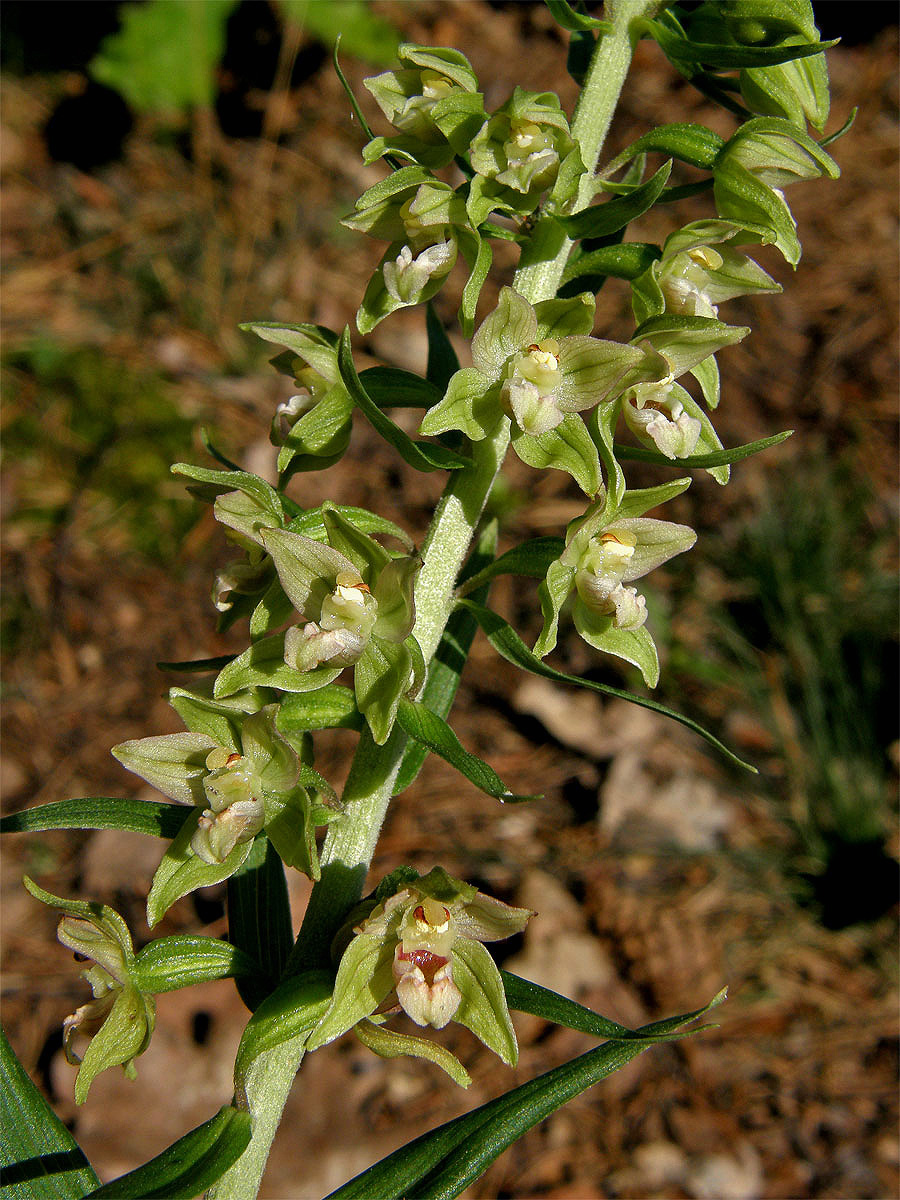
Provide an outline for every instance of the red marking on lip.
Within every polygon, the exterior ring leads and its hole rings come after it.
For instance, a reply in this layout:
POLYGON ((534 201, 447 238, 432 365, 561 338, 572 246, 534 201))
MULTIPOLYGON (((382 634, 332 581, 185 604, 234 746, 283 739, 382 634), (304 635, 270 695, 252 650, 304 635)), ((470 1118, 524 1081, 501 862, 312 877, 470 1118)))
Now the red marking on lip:
POLYGON ((406 953, 400 946, 396 956, 397 962, 409 963, 421 970, 429 986, 433 984, 435 975, 439 969, 447 964, 449 959, 424 948, 418 948, 406 953))

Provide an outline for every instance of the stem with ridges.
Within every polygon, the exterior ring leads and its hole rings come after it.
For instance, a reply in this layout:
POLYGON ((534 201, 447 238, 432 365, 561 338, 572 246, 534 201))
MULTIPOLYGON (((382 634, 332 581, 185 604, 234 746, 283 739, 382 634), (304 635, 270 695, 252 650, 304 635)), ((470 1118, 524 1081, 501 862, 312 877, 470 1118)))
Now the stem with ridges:
MULTIPOLYGON (((403 755, 406 737, 398 730, 379 748, 364 730, 344 792, 345 817, 330 827, 322 852, 322 877, 313 889, 307 912, 287 968, 292 974, 326 963, 331 940, 347 911, 360 896, 403 755)), ((473 446, 473 466, 452 473, 435 513, 423 550, 424 564, 416 587, 416 635, 427 663, 436 650, 452 608, 454 583, 509 445, 509 421, 504 421, 493 436, 473 446)), ((659 0, 619 0, 608 5, 612 28, 598 43, 572 125, 587 168, 573 212, 586 206, 594 194, 593 173, 633 55, 632 23, 639 17, 653 15, 659 0)), ((246 1092, 254 1118, 253 1138, 244 1154, 208 1193, 209 1200, 249 1200, 257 1194, 272 1140, 304 1050, 298 1038, 260 1056, 250 1071, 246 1092)), ((524 248, 513 284, 532 303, 555 296, 571 246, 560 226, 544 215, 524 248)))

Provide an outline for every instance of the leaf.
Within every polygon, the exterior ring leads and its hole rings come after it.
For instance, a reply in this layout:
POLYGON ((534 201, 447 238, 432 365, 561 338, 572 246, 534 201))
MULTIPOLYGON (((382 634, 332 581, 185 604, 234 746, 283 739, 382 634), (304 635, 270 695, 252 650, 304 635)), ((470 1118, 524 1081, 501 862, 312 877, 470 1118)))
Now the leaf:
POLYGON ((449 450, 443 446, 414 440, 387 417, 369 396, 356 371, 352 358, 349 329, 345 329, 341 339, 339 354, 339 366, 344 383, 354 401, 380 435, 400 453, 404 460, 417 469, 426 472, 442 469, 458 469, 469 465, 469 460, 449 450))
POLYGON ((606 169, 605 174, 613 174, 623 165, 640 155, 651 153, 661 153, 702 169, 711 169, 717 154, 725 144, 724 138, 702 125, 694 123, 672 123, 657 127, 637 140, 620 153, 606 169))
POLYGON ((457 592, 461 596, 468 595, 500 575, 520 575, 540 579, 544 578, 552 562, 559 558, 565 548, 565 542, 563 538, 552 536, 543 536, 526 541, 506 552, 461 584, 457 592))
POLYGON ((284 867, 280 858, 264 832, 253 840, 250 852, 239 867, 228 879, 227 902, 229 936, 239 954, 257 965, 254 973, 243 972, 236 984, 242 999, 251 1011, 272 991, 281 975, 293 944, 293 932, 284 867))
MULTIPOLYGON (((451 613, 438 647, 428 667, 426 683, 420 697, 421 702, 439 717, 446 717, 452 707, 460 679, 477 626, 471 615, 460 609, 451 613)), ((488 563, 496 550, 497 524, 491 520, 481 534, 460 576, 464 581, 488 563)), ((410 741, 407 745, 394 788, 394 794, 399 794, 414 781, 427 755, 427 748, 420 742, 410 741)), ((481 602, 487 598, 488 585, 484 584, 472 596, 481 602)))
POLYGON ((13 1051, 4 1031, 0 1028, 0 1126, 4 1130, 0 1148, 4 1200, 80 1200, 99 1184, 99 1180, 80 1147, 40 1093, 13 1051))
POLYGON ((353 689, 337 684, 329 684, 313 692, 288 694, 280 703, 276 717, 276 727, 282 733, 288 735, 329 728, 348 728, 358 730, 362 728, 363 720, 358 710, 353 689))
POLYGON ((733 763, 755 774, 757 769, 739 758, 718 739, 692 719, 667 708, 658 702, 597 682, 568 675, 551 668, 534 655, 505 620, 491 610, 468 599, 458 600, 458 605, 471 612, 495 649, 503 657, 522 669, 555 681, 568 683, 622 699, 657 712, 678 722, 698 734, 733 763))
POLYGON ((196 466, 184 463, 174 463, 171 468, 172 473, 208 485, 213 495, 233 491, 239 491, 254 500, 261 511, 269 517, 274 525, 281 526, 284 522, 284 511, 280 496, 272 486, 258 476, 244 471, 224 471, 196 466))
POLYGON ((538 796, 514 794, 487 763, 464 749, 452 728, 439 716, 431 711, 422 703, 401 699, 397 714, 398 725, 411 737, 445 760, 482 791, 500 801, 516 803, 538 799, 538 796))
POLYGON ((598 452, 582 418, 577 413, 567 413, 560 424, 547 432, 539 434, 528 434, 513 426, 511 442, 514 451, 524 463, 537 469, 552 468, 568 472, 586 495, 594 497, 602 483, 598 452))
POLYGON ((679 34, 657 21, 639 17, 633 25, 657 41, 663 51, 676 65, 700 63, 718 69, 770 66, 821 53, 837 44, 838 39, 790 45, 763 46, 696 42, 679 34))
POLYGON ((562 284, 567 296, 575 290, 571 286, 579 279, 611 276, 628 280, 636 279, 648 269, 662 255, 659 246, 650 243, 630 242, 605 246, 581 252, 574 252, 568 261, 562 275, 562 284))
POLYGON ((724 449, 710 453, 690 456, 674 460, 669 459, 657 451, 615 443, 615 455, 621 459, 645 462, 677 469, 689 468, 707 469, 735 463, 745 458, 783 442, 793 434, 794 430, 787 430, 775 435, 736 447, 724 449))
POLYGON ((598 1014, 588 1008, 549 989, 500 969, 500 973, 508 1005, 511 1009, 540 1017, 548 1021, 604 1039, 655 1041, 668 1041, 672 1034, 649 1034, 629 1029, 598 1014))
POLYGON ((179 1139, 159 1155, 140 1167, 90 1192, 88 1200, 190 1200, 207 1189, 228 1170, 244 1151, 250 1142, 252 1125, 250 1113, 225 1106, 212 1118, 179 1139))
POLYGON ((134 109, 145 111, 179 111, 196 106, 211 106, 215 97, 215 70, 224 53, 226 21, 237 0, 205 0, 201 5, 189 0, 150 0, 150 3, 122 5, 120 12, 121 29, 104 39, 88 70, 95 80, 118 91, 134 109))
POLYGON ((572 239, 609 237, 649 210, 660 196, 671 172, 672 163, 670 159, 645 183, 637 186, 627 194, 587 208, 571 216, 554 218, 572 239))
POLYGON ((175 837, 191 811, 181 804, 160 803, 120 797, 88 797, 52 802, 0 818, 0 833, 35 832, 56 829, 116 829, 169 839, 175 837))
POLYGON ((459 361, 453 346, 440 319, 437 315, 431 302, 426 305, 426 326, 428 342, 428 358, 426 370, 426 380, 435 387, 442 397, 451 377, 459 368, 459 361))
POLYGON ((439 402, 443 393, 432 383, 411 372, 394 367, 380 366, 367 369, 360 373, 359 378, 369 396, 380 408, 391 407, 404 407, 429 408, 439 402))
POLYGON ((357 706, 365 718, 376 744, 384 745, 393 727, 401 699, 410 688, 413 665, 412 656, 405 642, 397 643, 373 637, 365 648, 354 669, 354 684, 357 706))
MULTIPOLYGON (((407 1144, 330 1194, 327 1200, 399 1200, 413 1196, 418 1200, 451 1200, 473 1182, 504 1150, 528 1130, 577 1095, 632 1060, 651 1044, 645 1040, 610 1042, 552 1070, 465 1115, 447 1123, 407 1144)), ((668 1035, 707 1012, 709 1007, 648 1026, 634 1032, 668 1035)))
POLYGON ((610 30, 612 26, 610 22, 588 16, 574 10, 567 0, 544 0, 552 16, 560 26, 570 32, 597 31, 604 33, 610 30))
POLYGON ((308 1035, 330 1005, 334 980, 328 971, 315 970, 286 978, 259 1004, 243 1032, 236 1056, 234 1073, 235 1091, 239 1096, 245 1091, 249 1072, 255 1060, 261 1055, 293 1039, 308 1035))
POLYGON ((144 991, 158 993, 178 989, 209 980, 258 974, 260 969, 258 963, 236 946, 226 941, 201 935, 173 935, 154 940, 146 945, 135 957, 134 966, 139 987, 144 991))

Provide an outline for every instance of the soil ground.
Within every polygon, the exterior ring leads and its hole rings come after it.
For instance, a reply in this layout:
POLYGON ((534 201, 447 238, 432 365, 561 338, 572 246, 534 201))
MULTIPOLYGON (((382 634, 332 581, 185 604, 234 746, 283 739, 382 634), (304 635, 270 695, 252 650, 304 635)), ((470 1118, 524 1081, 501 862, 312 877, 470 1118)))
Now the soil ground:
MULTIPOLYGON (((754 327, 744 347, 723 355, 724 397, 716 426, 726 446, 794 428, 787 444, 739 466, 727 491, 704 477, 672 509, 702 532, 689 569, 662 573, 655 602, 676 680, 666 699, 692 709, 762 767, 761 783, 732 773, 687 731, 634 707, 521 676, 476 640, 453 720, 463 744, 487 758, 515 791, 544 793, 532 805, 501 810, 433 758, 392 808, 373 866, 373 880, 401 863, 445 868, 540 914, 503 964, 631 1026, 700 1005, 728 983, 731 997, 703 1036, 652 1050, 545 1122, 508 1150, 466 1196, 527 1198, 885 1198, 898 1194, 896 905, 843 928, 827 928, 800 889, 809 856, 789 816, 810 799, 792 767, 803 753, 773 650, 763 715, 733 662, 711 680, 687 668, 712 653, 716 627, 709 608, 741 597, 740 582, 704 562, 704 545, 736 545, 743 522, 789 479, 837 464, 867 485, 862 542, 880 545, 896 521, 896 31, 888 30, 872 43, 832 51, 833 129, 859 104, 854 130, 833 147, 843 178, 792 189, 805 253, 797 273, 762 253, 786 294, 729 307, 726 319, 754 327)), ((239 320, 314 321, 340 330, 351 318, 380 249, 336 224, 374 177, 362 167, 342 91, 326 65, 268 101, 264 140, 230 137, 201 122, 181 136, 155 118, 140 118, 119 161, 88 173, 50 159, 41 130, 59 98, 82 87, 78 73, 10 75, 3 80, 5 435, 3 811, 71 796, 149 794, 107 754, 122 739, 178 729, 155 663, 241 649, 240 632, 216 635, 208 595, 212 571, 230 558, 210 514, 191 507, 157 461, 160 441, 169 457, 206 462, 193 425, 205 424, 226 452, 263 475, 273 468, 265 430, 286 385, 234 327, 239 320)), ((56 893, 102 899, 120 909, 140 941, 148 937, 142 905, 161 847, 136 835, 100 833, 12 836, 3 841, 3 1021, 14 1047, 106 1180, 144 1161, 228 1100, 233 1053, 247 1014, 228 983, 161 996, 157 1029, 134 1084, 108 1071, 77 1111, 59 1034, 62 1019, 87 998, 76 968, 54 939, 54 918, 21 890, 24 871, 56 893)), ((349 1038, 309 1060, 295 1086, 262 1194, 285 1200, 318 1197, 403 1142, 589 1047, 586 1037, 517 1017, 522 1058, 509 1072, 454 1025, 443 1035, 475 1079, 463 1094, 421 1062, 376 1059, 349 1038)), ((541 6, 379 2, 409 40, 460 46, 488 85, 487 106, 499 104, 513 85, 557 90, 570 110, 574 94, 562 43, 541 6)), ((442 480, 400 469, 368 425, 359 422, 349 454, 326 476, 298 476, 291 493, 304 506, 329 497, 383 511, 421 539, 442 480)), ((659 121, 697 120, 726 133, 731 122, 679 80, 654 47, 642 42, 612 138, 616 150, 659 121)), ((512 461, 503 493, 503 544, 559 530, 582 506, 563 475, 536 476, 512 461)), ((421 370, 426 347, 420 312, 390 318, 359 346, 359 357, 421 370)), ((221 888, 178 903, 156 932, 225 933, 221 888)), ((491 600, 527 636, 537 631, 532 589, 501 580, 491 600)), ((597 303, 600 336, 629 336, 627 291, 609 285, 597 303)), ((323 737, 317 766, 337 785, 348 768, 352 734, 323 737)), ((633 236, 653 240, 699 213, 696 204, 657 213, 633 236)), ((597 667, 579 640, 567 638, 554 662, 574 673, 597 667)), ((884 829, 893 828, 896 743, 878 802, 884 829)), ((513 268, 502 247, 482 311, 513 268)), ((303 879, 291 885, 297 920, 308 895, 303 879)), ((347 60, 354 87, 371 70, 347 60)), ((265 109, 266 94, 249 92, 246 107, 265 109)))

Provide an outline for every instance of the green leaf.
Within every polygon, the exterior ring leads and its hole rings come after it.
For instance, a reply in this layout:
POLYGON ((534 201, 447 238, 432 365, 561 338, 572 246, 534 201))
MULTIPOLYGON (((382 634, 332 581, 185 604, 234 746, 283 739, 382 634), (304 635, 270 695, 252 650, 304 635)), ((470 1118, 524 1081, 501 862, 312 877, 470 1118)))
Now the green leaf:
POLYGON ((190 851, 190 841, 196 829, 201 814, 199 809, 194 809, 165 854, 156 872, 147 901, 147 925, 152 929, 179 898, 199 888, 221 882, 234 873, 250 852, 252 843, 238 844, 222 863, 208 864, 190 851))
MULTIPOLYGON (((594 280, 610 276, 633 281, 644 273, 661 255, 661 248, 655 244, 634 242, 609 245, 581 252, 574 251, 567 263, 563 273, 561 294, 572 295, 576 281, 585 278, 594 280)), ((597 291, 597 287, 592 286, 590 290, 597 291)))
POLYGON ((459 361, 453 346, 440 319, 437 315, 431 302, 426 305, 426 326, 428 342, 428 359, 426 371, 426 380, 440 392, 439 400, 444 393, 451 377, 459 368, 459 361))
POLYGON ((789 45, 764 46, 697 42, 678 34, 658 21, 642 18, 635 22, 635 26, 654 39, 666 55, 676 66, 700 63, 719 70, 736 68, 769 66, 821 53, 837 44, 837 40, 789 45))
POLYGON ((413 550, 413 542, 405 530, 395 523, 368 510, 353 506, 339 505, 329 502, 314 509, 307 510, 292 519, 287 527, 288 532, 298 533, 311 539, 323 542, 327 542, 327 532, 324 519, 326 509, 337 513, 363 533, 368 534, 387 534, 399 540, 407 550, 413 550))
POLYGON ((544 578, 552 562, 559 558, 565 547, 564 539, 552 536, 545 536, 528 540, 506 552, 461 584, 457 592, 461 596, 468 595, 501 575, 520 575, 540 579, 544 578))
MULTIPOLYGON (((451 710, 471 644, 478 627, 471 615, 460 609, 451 613, 439 645, 428 667, 426 682, 420 699, 434 714, 445 718, 451 710)), ((496 549, 497 523, 491 520, 480 535, 474 549, 460 575, 461 580, 465 580, 489 563, 496 549)), ((414 781, 427 755, 427 748, 420 742, 410 741, 407 745, 394 788, 394 794, 399 794, 414 781)), ((473 593, 473 599, 481 602, 487 599, 488 584, 484 584, 473 593)))
POLYGON ((408 1056, 427 1060, 440 1067, 461 1087, 468 1088, 471 1083, 471 1078, 458 1059, 438 1042, 385 1029, 370 1018, 356 1024, 354 1031, 360 1042, 382 1058, 408 1056))
POLYGON ((157 939, 147 944, 135 957, 134 967, 136 980, 141 990, 154 993, 166 992, 199 983, 217 979, 258 974, 260 970, 258 963, 236 946, 226 941, 200 935, 175 935, 157 939))
POLYGON ((698 734, 733 763, 755 774, 757 769, 739 758, 719 740, 692 719, 667 708, 658 702, 597 682, 568 675, 549 667, 533 654, 506 621, 491 610, 468 599, 458 600, 458 605, 471 612, 495 649, 503 657, 522 669, 555 681, 568 683, 631 702, 659 713, 676 721, 698 734))
POLYGON ((188 673, 201 673, 218 671, 234 660, 234 655, 223 655, 204 659, 171 661, 159 661, 155 664, 159 670, 174 671, 188 673))
POLYGON ((604 1039, 625 1040, 639 1040, 647 1042, 667 1041, 673 1035, 646 1033, 629 1029, 598 1014, 589 1008, 537 984, 500 969, 500 973, 509 1009, 531 1014, 560 1025, 604 1039))
POLYGON ((565 230, 567 235, 574 240, 584 238, 604 238, 613 235, 646 212, 656 203, 664 188, 671 171, 672 164, 670 159, 645 183, 637 186, 627 194, 589 207, 574 215, 554 218, 565 230))
POLYGON ((330 683, 339 675, 342 668, 330 667, 326 664, 306 672, 300 672, 288 666, 284 660, 284 632, 260 639, 240 655, 228 663, 217 677, 214 692, 216 698, 224 697, 248 687, 259 686, 273 687, 288 692, 302 693, 311 691, 330 683))
MULTIPOLYGON (((509 1145, 558 1108, 633 1059, 652 1043, 645 1040, 610 1042, 552 1070, 465 1115, 443 1125, 407 1144, 330 1194, 327 1200, 400 1200, 413 1195, 418 1200, 451 1200, 473 1182, 509 1145)), ((671 1034, 705 1013, 709 1007, 643 1028, 636 1033, 671 1034)))
POLYGON ((397 715, 398 724, 411 737, 445 760, 482 791, 500 801, 516 803, 538 799, 538 796, 514 794, 487 763, 464 749, 452 728, 440 716, 430 711, 423 703, 401 699, 397 715))
POLYGON ((338 684, 329 684, 313 692, 291 694, 284 697, 279 706, 276 718, 276 727, 282 733, 290 737, 304 732, 330 728, 347 728, 357 730, 362 728, 363 720, 356 704, 355 694, 352 689, 338 684))
POLYGON ((623 165, 640 155, 651 153, 661 153, 702 169, 711 169, 717 155, 725 143, 723 138, 703 125, 688 123, 672 123, 657 127, 628 146, 606 169, 606 175, 614 173, 623 165))
POLYGON ((342 378, 352 398, 379 434, 400 453, 404 460, 417 469, 426 472, 442 469, 457 469, 469 465, 469 460, 449 450, 444 446, 415 441, 386 416, 369 396, 356 371, 352 358, 349 329, 345 329, 341 339, 339 354, 339 365, 342 378))
POLYGON ((458 313, 458 318, 463 335, 468 339, 472 336, 475 314, 481 291, 493 261, 493 252, 489 241, 478 236, 477 249, 473 254, 470 244, 472 237, 461 238, 460 247, 471 271, 464 288, 458 313))
POLYGON ((366 369, 359 374, 359 378, 371 400, 381 408, 392 407, 404 407, 429 408, 439 402, 443 393, 432 383, 411 372, 397 368, 382 366, 366 369))
POLYGON ((208 486, 209 492, 213 496, 233 491, 241 492, 255 501, 262 513, 269 517, 275 526, 281 526, 284 522, 284 511, 280 496, 272 486, 258 476, 244 471, 225 471, 202 467, 184 463, 174 463, 171 468, 171 472, 199 482, 208 486))
POLYGON ((0 1126, 4 1130, 0 1148, 4 1200, 80 1200, 99 1185, 99 1180, 80 1147, 40 1093, 13 1051, 4 1031, 0 1028, 0 1126))
POLYGON ((152 0, 145 4, 128 4, 120 7, 121 28, 104 39, 88 70, 95 80, 118 91, 135 110, 177 112, 190 107, 211 105, 216 95, 215 72, 224 52, 226 21, 237 0, 206 0, 201 5, 189 0, 152 0))
POLYGON ((88 797, 52 802, 0 818, 0 833, 35 832, 56 829, 116 829, 169 839, 175 837, 191 811, 182 804, 161 803, 121 797, 88 797))
POLYGON ((609 31, 612 27, 610 22, 588 16, 574 10, 567 0, 544 0, 553 17, 561 27, 571 32, 588 31, 598 30, 602 33, 609 31))
POLYGON ((252 841, 250 852, 228 880, 227 900, 229 937, 239 952, 259 966, 253 974, 243 973, 237 984, 242 1000, 252 1012, 273 989, 282 973, 293 943, 293 930, 283 863, 265 833, 261 833, 252 841))
POLYGON ((285 978, 256 1008, 242 1035, 235 1062, 235 1091, 240 1095, 246 1087, 248 1074, 255 1060, 262 1054, 288 1041, 308 1035, 325 1013, 331 1002, 334 979, 330 972, 316 970, 285 978))
POLYGON ((787 430, 775 435, 736 447, 724 449, 709 453, 690 456, 675 460, 670 460, 657 451, 615 443, 615 453, 619 459, 647 462, 680 470, 684 468, 710 469, 738 462, 745 458, 783 442, 793 434, 794 430, 787 430))
POLYGON ((229 1169, 250 1143, 252 1125, 250 1112, 240 1112, 226 1105, 212 1118, 188 1133, 144 1165, 90 1192, 88 1200, 190 1200, 207 1189, 229 1169))

